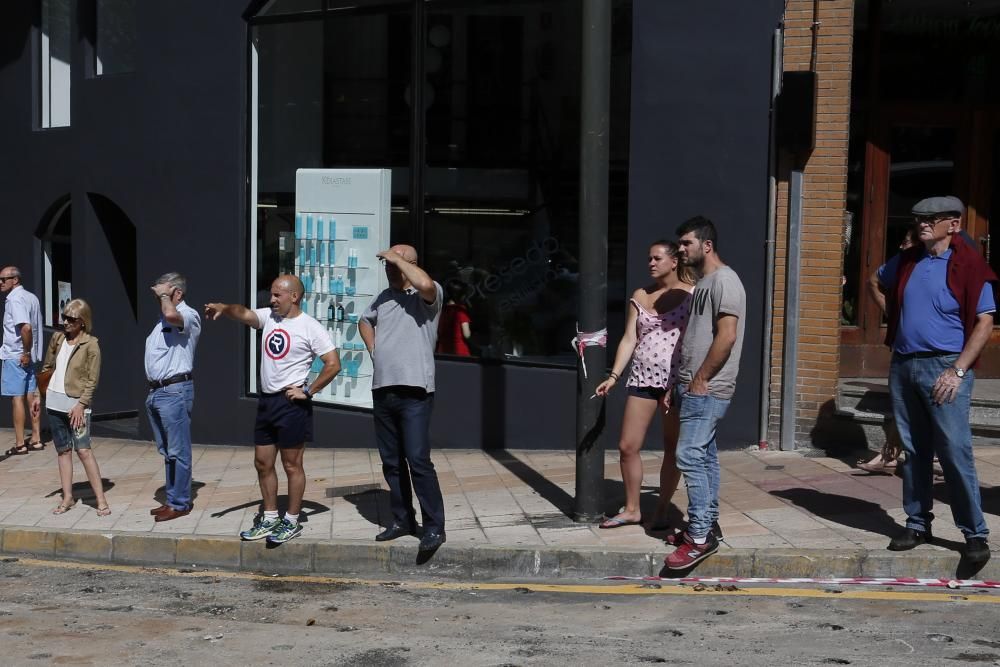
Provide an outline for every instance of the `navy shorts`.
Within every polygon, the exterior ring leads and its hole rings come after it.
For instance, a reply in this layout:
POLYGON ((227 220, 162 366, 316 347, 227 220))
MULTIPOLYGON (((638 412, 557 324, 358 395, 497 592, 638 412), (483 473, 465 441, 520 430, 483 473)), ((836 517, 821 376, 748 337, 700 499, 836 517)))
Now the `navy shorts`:
POLYGON ((666 395, 668 390, 664 388, 645 386, 628 386, 627 391, 628 395, 640 398, 658 401, 666 395))
POLYGON ((254 439, 256 445, 276 445, 280 447, 295 447, 312 441, 312 416, 313 410, 311 401, 291 401, 282 392, 275 394, 261 394, 258 403, 254 439))

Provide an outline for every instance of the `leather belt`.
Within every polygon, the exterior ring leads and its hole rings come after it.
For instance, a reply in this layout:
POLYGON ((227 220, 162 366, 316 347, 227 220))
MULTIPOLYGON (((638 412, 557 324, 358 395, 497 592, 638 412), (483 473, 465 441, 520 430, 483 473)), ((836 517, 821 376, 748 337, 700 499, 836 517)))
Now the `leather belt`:
POLYGON ((189 381, 193 379, 193 374, 189 372, 175 375, 159 381, 148 381, 149 389, 156 389, 181 382, 189 381))
POLYGON ((960 354, 960 352, 932 351, 917 351, 919 352, 907 353, 893 353, 898 357, 905 360, 916 358, 920 359, 927 358, 933 358, 960 354))

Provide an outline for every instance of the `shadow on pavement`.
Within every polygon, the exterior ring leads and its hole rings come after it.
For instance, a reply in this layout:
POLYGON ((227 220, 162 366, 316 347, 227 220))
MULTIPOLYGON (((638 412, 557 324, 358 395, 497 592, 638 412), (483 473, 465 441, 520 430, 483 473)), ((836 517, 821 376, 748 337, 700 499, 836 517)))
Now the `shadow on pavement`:
MULTIPOLYGON (((880 505, 858 498, 822 492, 814 489, 803 488, 770 491, 771 495, 782 498, 818 517, 852 528, 891 537, 895 535, 903 529, 880 505)), ((961 552, 965 545, 955 541, 935 538, 933 544, 961 552)))
MULTIPOLYGON (((84 504, 96 508, 97 506, 96 497, 90 484, 88 481, 78 481, 73 483, 72 487, 73 497, 84 504)), ((115 483, 107 478, 102 478, 102 484, 104 492, 106 493, 115 487, 115 483)), ((46 498, 57 497, 61 497, 62 493, 61 487, 56 489, 45 495, 46 498)))
MULTIPOLYGON (((162 505, 166 505, 166 495, 165 486, 160 486, 154 494, 154 501, 162 505)), ((198 495, 198 490, 206 485, 204 482, 196 481, 192 481, 192 495, 191 500, 193 504, 198 495)))
POLYGON ((485 454, 492 458, 534 490, 553 506, 568 517, 573 519, 574 500, 572 496, 557 485, 549 480, 543 475, 504 450, 486 450, 485 454))
MULTIPOLYGON (((325 505, 312 501, 303 499, 302 508, 300 512, 299 519, 299 523, 307 523, 310 516, 320 514, 329 511, 329 507, 325 505)), ((222 517, 231 512, 252 507, 256 507, 261 508, 263 503, 259 500, 249 502, 214 512, 210 516, 214 518, 222 517)), ((287 510, 288 502, 288 495, 279 495, 277 501, 279 513, 283 513, 287 510)))
POLYGON ((363 518, 370 523, 376 526, 380 526, 379 515, 379 506, 386 508, 383 516, 392 516, 389 512, 389 491, 380 488, 367 490, 360 493, 343 495, 343 498, 352 504, 363 518))

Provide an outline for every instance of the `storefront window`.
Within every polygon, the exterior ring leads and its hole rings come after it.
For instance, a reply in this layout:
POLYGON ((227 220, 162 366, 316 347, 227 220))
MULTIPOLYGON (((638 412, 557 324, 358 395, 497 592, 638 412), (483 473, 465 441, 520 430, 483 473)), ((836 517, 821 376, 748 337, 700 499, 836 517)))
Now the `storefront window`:
MULTIPOLYGON (((392 239, 417 245, 424 266, 466 310, 470 323, 469 355, 495 359, 573 365, 571 345, 577 310, 579 202, 581 11, 577 0, 514 0, 502 3, 426 1, 422 3, 333 3, 324 11, 257 17, 252 32, 256 63, 256 215, 254 221, 256 288, 263 295, 279 270, 278 248, 293 227, 294 170, 309 167, 382 167, 392 169, 392 239), (411 155, 414 8, 425 12, 426 29, 417 46, 423 53, 423 159, 411 155), (424 202, 410 213, 411 174, 415 175, 424 202)), ((621 329, 627 202, 629 79, 631 64, 631 2, 615 1, 612 109, 609 307, 612 329, 621 329)))
POLYGON ((94 72, 98 76, 135 71, 135 64, 137 43, 136 20, 136 0, 96 0, 96 42, 94 72))
POLYGON ((51 326, 59 325, 62 308, 71 298, 72 266, 71 237, 72 231, 71 204, 68 195, 64 200, 55 205, 52 213, 43 224, 37 234, 41 242, 42 257, 44 326, 51 326))
POLYGON ((40 0, 40 28, 38 46, 38 78, 36 79, 40 116, 37 121, 42 129, 70 126, 71 51, 72 47, 71 20, 71 9, 69 0, 40 0))

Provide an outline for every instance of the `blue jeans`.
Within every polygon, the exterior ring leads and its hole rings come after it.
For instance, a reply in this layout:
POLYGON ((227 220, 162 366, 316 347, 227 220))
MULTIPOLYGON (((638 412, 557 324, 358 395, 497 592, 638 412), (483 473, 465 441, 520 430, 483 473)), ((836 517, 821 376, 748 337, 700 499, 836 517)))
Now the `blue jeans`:
POLYGON ((192 461, 190 425, 194 394, 193 381, 186 381, 151 390, 146 399, 146 409, 159 451, 165 460, 166 505, 176 510, 183 511, 192 508, 192 461))
POLYGON ((689 523, 687 531, 692 538, 700 538, 708 535, 719 516, 719 493, 721 477, 716 438, 717 425, 728 409, 730 401, 709 395, 693 395, 687 393, 687 386, 678 384, 675 389, 675 404, 679 412, 680 428, 676 452, 677 466, 684 478, 688 494, 688 513, 689 523))
POLYGON ((373 390, 373 410, 375 433, 385 477, 390 489, 390 504, 394 523, 407 528, 415 523, 412 497, 414 490, 421 508, 424 530, 444 532, 445 523, 444 504, 436 472, 430 457, 429 425, 433 404, 433 394, 416 387, 392 386, 373 390))
POLYGON ((967 539, 975 537, 986 538, 989 533, 982 511, 980 492, 973 454, 970 422, 970 408, 974 374, 970 371, 961 382, 955 400, 951 403, 936 406, 931 399, 933 385, 940 374, 956 362, 958 354, 922 357, 893 354, 890 370, 890 391, 896 423, 907 456, 902 468, 904 510, 907 516, 906 527, 920 531, 929 530, 933 519, 933 456, 938 455, 948 489, 954 522, 967 539))

